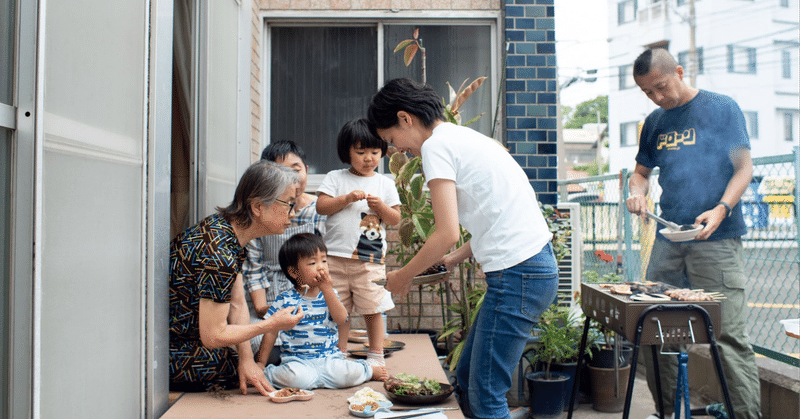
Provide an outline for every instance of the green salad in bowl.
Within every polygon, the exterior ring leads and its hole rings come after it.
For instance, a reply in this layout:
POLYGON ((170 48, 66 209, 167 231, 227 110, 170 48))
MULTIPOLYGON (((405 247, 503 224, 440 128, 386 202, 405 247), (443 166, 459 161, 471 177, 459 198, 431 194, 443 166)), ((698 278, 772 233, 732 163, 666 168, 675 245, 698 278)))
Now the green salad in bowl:
POLYGON ((450 396, 453 391, 453 387, 448 384, 441 383, 433 379, 421 378, 415 375, 403 373, 400 373, 395 376, 389 377, 384 383, 384 387, 390 399, 401 402, 415 404, 428 404, 440 402, 450 396))

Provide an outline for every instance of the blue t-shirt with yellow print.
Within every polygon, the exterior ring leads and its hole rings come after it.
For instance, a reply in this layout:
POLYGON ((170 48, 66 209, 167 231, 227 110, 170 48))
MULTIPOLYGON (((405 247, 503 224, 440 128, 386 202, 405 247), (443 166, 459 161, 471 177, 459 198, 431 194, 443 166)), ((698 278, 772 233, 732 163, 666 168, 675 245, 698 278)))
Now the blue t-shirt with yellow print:
MULTIPOLYGON (((663 218, 681 224, 692 224, 701 213, 715 207, 722 196, 734 172, 730 156, 737 150, 750 148, 744 117, 738 105, 728 96, 701 90, 692 100, 681 106, 667 110, 660 108, 652 112, 646 119, 641 132, 639 151, 636 157, 637 163, 649 168, 660 167, 659 183, 662 189, 660 204, 663 218)), ((708 240, 716 240, 741 236, 747 232, 739 202, 733 209, 731 216, 725 219, 708 240)))

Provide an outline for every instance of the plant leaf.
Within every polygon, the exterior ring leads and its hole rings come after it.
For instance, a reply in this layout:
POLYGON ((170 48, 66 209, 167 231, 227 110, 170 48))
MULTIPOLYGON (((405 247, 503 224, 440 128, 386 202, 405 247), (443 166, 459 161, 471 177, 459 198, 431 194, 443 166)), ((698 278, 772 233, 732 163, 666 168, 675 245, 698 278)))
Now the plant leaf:
POLYGON ((449 101, 450 105, 447 106, 451 108, 452 110, 452 105, 456 99, 457 97, 457 93, 450 84, 449 82, 446 82, 447 85, 449 90, 449 101))
POLYGON ((476 116, 467 122, 463 124, 463 126, 467 126, 471 124, 481 118, 485 113, 485 112, 482 113, 476 116))
POLYGON ((476 79, 468 86, 464 90, 460 92, 453 107, 453 111, 457 111, 464 102, 477 90, 486 79, 487 77, 483 76, 476 79))
POLYGON ((406 66, 409 66, 419 48, 417 44, 412 44, 407 46, 404 52, 404 62, 406 66))
POLYGON ((401 167, 398 177, 403 183, 408 184, 411 180, 414 174, 418 171, 421 164, 421 157, 414 157, 401 167))
POLYGON ((421 225, 419 221, 418 217, 415 213, 411 218, 415 228, 415 230, 420 237, 424 240, 427 240, 427 237, 425 235, 425 231, 421 225))
POLYGON ((449 367, 450 371, 454 371, 457 365, 462 353, 464 345, 467 340, 462 340, 453 350, 450 355, 449 367))
POLYGON ((415 40, 418 39, 419 33, 419 28, 416 28, 413 33, 413 37, 415 40))
POLYGON ((425 180, 424 176, 420 175, 420 176, 415 177, 411 180, 410 187, 413 192, 414 197, 420 199, 424 199, 423 192, 423 187, 425 180))
POLYGON ((390 159, 389 166, 391 173, 397 176, 400 170, 405 163, 408 162, 408 158, 405 153, 394 153, 390 159))
POLYGON ((405 40, 400 42, 395 48, 393 52, 394 53, 395 53, 404 48, 410 44, 414 42, 414 40, 412 39, 407 39, 405 40))

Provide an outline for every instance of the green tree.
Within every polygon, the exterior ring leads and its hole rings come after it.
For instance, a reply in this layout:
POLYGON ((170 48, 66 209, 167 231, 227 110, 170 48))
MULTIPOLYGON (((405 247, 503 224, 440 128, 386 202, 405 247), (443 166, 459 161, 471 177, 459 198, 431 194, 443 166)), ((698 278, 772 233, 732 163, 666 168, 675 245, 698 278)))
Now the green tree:
POLYGON ((578 129, 582 128, 584 124, 591 123, 597 123, 597 114, 599 110, 600 123, 608 123, 608 96, 603 96, 599 96, 594 99, 581 102, 574 110, 570 107, 566 106, 562 107, 562 115, 564 119, 563 127, 569 129, 578 129))

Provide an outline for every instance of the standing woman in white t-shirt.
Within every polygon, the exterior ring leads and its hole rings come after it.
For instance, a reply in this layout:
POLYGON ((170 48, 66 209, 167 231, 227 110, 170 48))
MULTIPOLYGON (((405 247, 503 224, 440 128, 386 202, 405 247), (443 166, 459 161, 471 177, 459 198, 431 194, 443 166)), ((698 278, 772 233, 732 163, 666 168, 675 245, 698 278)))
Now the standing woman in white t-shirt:
MULTIPOLYGON (((385 366, 383 348, 385 331, 381 314, 395 307, 389 292, 372 281, 385 279, 386 232, 385 225, 397 225, 401 220, 399 195, 391 179, 374 171, 387 151, 386 143, 373 135, 364 119, 358 119, 346 123, 341 129, 337 139, 338 156, 343 163, 350 165, 349 169, 334 170, 328 173, 318 189, 317 212, 327 216, 324 240, 328 250, 328 266, 333 285, 348 312, 355 312, 364 316, 370 346, 367 361, 370 365, 385 366)), ((341 336, 348 336, 349 324, 339 327, 341 336)))
POLYGON ((397 295, 406 294, 414 276, 440 261, 449 269, 473 255, 486 275, 487 289, 483 304, 469 334, 456 370, 457 392, 462 409, 474 418, 510 418, 505 394, 511 386, 512 376, 534 324, 542 313, 555 299, 557 287, 557 265, 550 243, 552 237, 526 174, 505 148, 495 141, 469 128, 445 122, 442 98, 429 86, 406 79, 395 79, 386 83, 372 99, 368 112, 370 127, 378 136, 401 151, 422 157, 422 164, 431 197, 436 229, 416 256, 399 270, 388 273, 386 289, 397 295), (459 238, 459 224, 472 234, 472 240, 448 254, 459 238))

